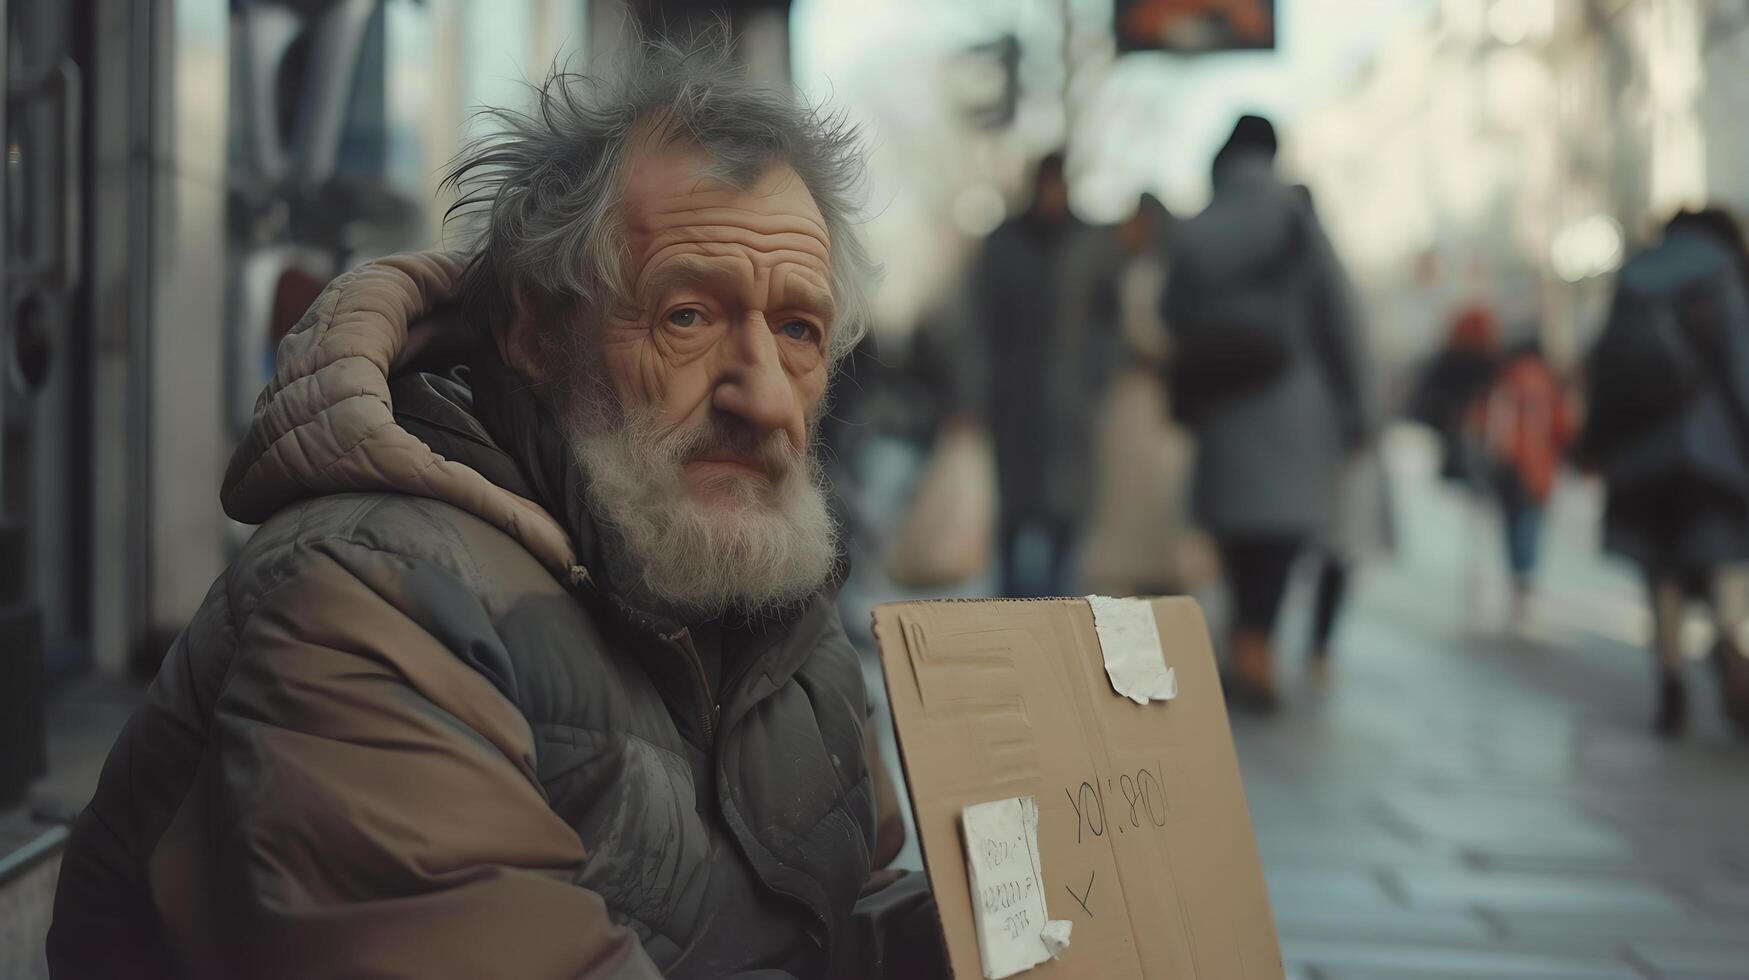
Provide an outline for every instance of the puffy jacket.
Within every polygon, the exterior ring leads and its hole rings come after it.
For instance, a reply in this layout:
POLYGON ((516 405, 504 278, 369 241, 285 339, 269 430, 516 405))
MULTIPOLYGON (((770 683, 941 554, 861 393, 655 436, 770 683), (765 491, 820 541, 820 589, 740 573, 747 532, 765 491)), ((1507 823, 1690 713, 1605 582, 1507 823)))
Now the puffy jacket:
POLYGON ((365 265, 334 282, 280 348, 278 370, 228 471, 221 499, 233 518, 262 524, 171 649, 142 709, 122 733, 64 859, 48 951, 54 977, 573 977, 876 976, 919 968, 890 961, 884 942, 940 959, 921 875, 857 905, 877 858, 876 784, 865 756, 865 694, 858 660, 825 593, 788 618, 726 627, 722 685, 708 689, 686 630, 629 606, 614 588, 569 455, 538 401, 465 326, 427 315, 452 301, 459 267, 441 255, 408 255, 365 265), (454 340, 470 341, 472 370, 407 374, 409 360, 452 361, 454 340))

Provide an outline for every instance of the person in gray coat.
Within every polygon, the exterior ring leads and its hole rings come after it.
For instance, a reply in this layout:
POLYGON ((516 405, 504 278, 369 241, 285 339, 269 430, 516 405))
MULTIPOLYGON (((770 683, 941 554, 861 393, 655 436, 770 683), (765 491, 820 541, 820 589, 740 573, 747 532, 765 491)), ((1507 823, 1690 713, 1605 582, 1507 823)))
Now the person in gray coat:
POLYGON ((1749 735, 1749 665, 1738 637, 1749 608, 1749 312, 1749 251, 1734 220, 1720 209, 1678 213, 1669 223, 1661 243, 1630 260, 1619 272, 1610 319, 1587 358, 1588 416, 1577 452, 1581 461, 1599 472, 1608 488, 1603 530, 1607 550, 1635 561, 1644 572, 1650 597, 1658 681, 1654 730, 1669 738, 1684 732, 1687 714, 1681 636, 1684 607, 1689 596, 1707 600, 1715 616, 1718 638, 1713 654, 1726 714, 1749 735))
POLYGON ((1240 705, 1264 710, 1275 706, 1270 635, 1294 559, 1309 545, 1324 543, 1337 510, 1341 469, 1349 452, 1365 440, 1358 319, 1344 271, 1302 195, 1275 174, 1276 136, 1269 121, 1245 115, 1213 163, 1213 203, 1180 228, 1162 309, 1174 344, 1168 379, 1175 413, 1194 429, 1199 447, 1193 485, 1193 515, 1218 543, 1233 603, 1230 696, 1240 705))

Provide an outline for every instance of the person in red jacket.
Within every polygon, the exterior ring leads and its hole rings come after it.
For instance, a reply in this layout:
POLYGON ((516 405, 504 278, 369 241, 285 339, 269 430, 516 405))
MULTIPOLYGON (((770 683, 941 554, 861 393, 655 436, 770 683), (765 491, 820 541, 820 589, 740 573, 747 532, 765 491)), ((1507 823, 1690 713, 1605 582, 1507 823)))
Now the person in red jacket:
POLYGON ((1513 577, 1515 622, 1523 622, 1534 588, 1534 573, 1538 563, 1544 515, 1562 457, 1576 435, 1576 420, 1566 391, 1533 342, 1508 353, 1487 389, 1469 408, 1468 428, 1486 463, 1501 510, 1509 563, 1513 577))

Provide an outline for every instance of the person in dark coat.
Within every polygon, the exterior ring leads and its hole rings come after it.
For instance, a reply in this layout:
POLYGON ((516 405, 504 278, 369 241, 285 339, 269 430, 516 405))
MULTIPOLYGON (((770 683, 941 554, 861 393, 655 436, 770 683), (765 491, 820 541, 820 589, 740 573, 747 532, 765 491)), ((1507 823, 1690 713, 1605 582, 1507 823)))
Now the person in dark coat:
POLYGON ((1193 515, 1217 541, 1233 600, 1231 696, 1241 705, 1267 709, 1275 705, 1270 638, 1291 565, 1308 545, 1324 544, 1332 529, 1343 462, 1365 438, 1358 318, 1344 271, 1322 229, 1308 213, 1302 196, 1275 173, 1276 136, 1270 122, 1246 115, 1213 162, 1213 203, 1181 227, 1174 249, 1173 270, 1163 301, 1174 352, 1169 374, 1175 412, 1195 429, 1198 445, 1193 494, 1193 515))
POLYGON ((1441 478, 1474 490, 1485 486, 1485 476, 1466 439, 1465 424, 1472 406, 1493 381, 1501 363, 1502 352, 1494 313, 1481 302, 1465 303, 1452 318, 1444 344, 1425 365, 1418 378, 1407 409, 1407 416, 1432 428, 1439 439, 1441 450, 1441 478))
POLYGON ((1727 716, 1749 732, 1749 669, 1739 637, 1749 594, 1749 436, 1749 257, 1740 230, 1726 212, 1711 210, 1680 213, 1668 223, 1662 242, 1630 261, 1620 270, 1612 318, 1587 361, 1592 400, 1579 451, 1581 461, 1597 469, 1607 486, 1604 532, 1606 549, 1635 561, 1644 571, 1651 602, 1658 687, 1654 730, 1669 737, 1682 733, 1687 721, 1686 693, 1682 679, 1681 626, 1686 599, 1694 596, 1710 603, 1719 636, 1713 653, 1727 716), (1651 340, 1670 345, 1670 357, 1629 356, 1623 370, 1612 370, 1610 348, 1624 342, 1651 340), (1676 393, 1666 407, 1652 409, 1645 393, 1666 384, 1676 393))
POLYGON ((971 274, 971 292, 976 311, 974 355, 967 364, 994 442, 1000 502, 999 543, 1003 592, 1010 597, 1062 596, 1075 592, 1074 560, 1093 496, 1093 426, 1116 356, 1116 271, 1121 258, 1115 236, 1077 221, 1069 210, 1063 155, 1055 152, 1039 162, 1031 207, 990 234, 971 274))

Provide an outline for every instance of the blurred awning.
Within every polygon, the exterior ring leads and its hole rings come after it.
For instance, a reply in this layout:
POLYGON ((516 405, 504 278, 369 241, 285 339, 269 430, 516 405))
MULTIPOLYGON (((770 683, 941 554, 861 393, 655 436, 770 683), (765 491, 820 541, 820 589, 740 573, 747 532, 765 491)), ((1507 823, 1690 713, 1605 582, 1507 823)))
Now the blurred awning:
POLYGON ((1114 23, 1119 51, 1158 50, 1187 53, 1238 50, 1274 49, 1276 41, 1276 0, 1115 0, 1114 23))

